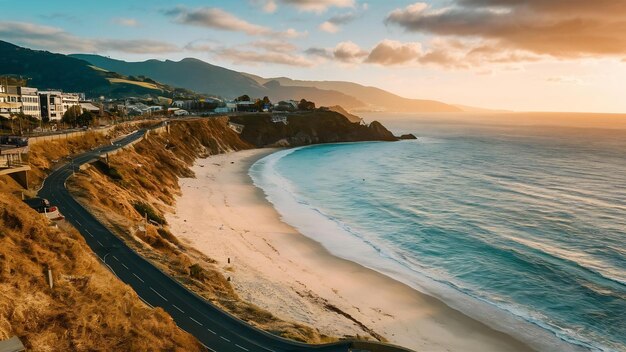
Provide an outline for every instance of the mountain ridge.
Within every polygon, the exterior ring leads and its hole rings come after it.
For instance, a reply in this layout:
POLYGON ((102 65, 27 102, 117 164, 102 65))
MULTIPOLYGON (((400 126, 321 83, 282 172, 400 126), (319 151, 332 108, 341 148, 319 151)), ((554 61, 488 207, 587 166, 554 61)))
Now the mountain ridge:
POLYGON ((137 62, 129 62, 91 54, 72 54, 71 57, 79 58, 100 67, 128 75, 144 75, 170 85, 182 87, 204 94, 213 94, 227 98, 233 98, 245 94, 257 97, 267 96, 274 101, 305 98, 314 101, 319 106, 332 106, 339 105, 348 110, 363 111, 377 110, 399 112, 461 112, 461 109, 452 105, 436 101, 404 98, 378 88, 365 86, 353 82, 335 81, 304 81, 294 80, 286 77, 266 78, 246 73, 239 72, 211 64, 196 58, 185 58, 178 61, 153 59, 137 62), (268 86, 270 82, 280 83, 268 86))

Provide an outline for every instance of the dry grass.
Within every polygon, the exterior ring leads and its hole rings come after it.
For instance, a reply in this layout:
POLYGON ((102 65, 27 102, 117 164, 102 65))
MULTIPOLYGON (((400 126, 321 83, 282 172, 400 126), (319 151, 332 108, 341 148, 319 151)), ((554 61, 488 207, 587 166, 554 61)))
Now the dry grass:
POLYGON ((120 83, 131 84, 150 89, 156 89, 154 90, 160 89, 156 84, 147 82, 135 81, 119 78, 106 78, 110 81, 109 82, 114 84, 116 83, 120 83))
POLYGON ((100 162, 80 173, 68 183, 70 189, 91 212, 131 246, 162 269, 192 290, 247 322, 260 328, 278 335, 300 341, 315 343, 329 342, 336 339, 320 334, 316 329, 296 323, 281 320, 270 313, 241 299, 216 265, 216 261, 182 245, 165 227, 148 226, 146 232, 136 231, 144 216, 135 210, 134 204, 139 202, 148 204, 160 218, 174 203, 174 197, 179 193, 178 178, 194 176, 189 168, 197 158, 252 147, 226 126, 227 119, 214 119, 179 122, 171 124, 171 134, 153 135, 126 151, 110 157, 108 165, 100 162))
POLYGON ((144 305, 133 291, 108 272, 91 253, 81 236, 72 228, 50 228, 48 221, 11 195, 0 192, 0 341, 15 335, 20 337, 29 350, 38 351, 198 351, 203 349, 194 338, 177 327, 167 313, 160 309, 151 309, 144 305), (46 277, 47 267, 52 269, 55 285, 53 290, 49 288, 46 277))

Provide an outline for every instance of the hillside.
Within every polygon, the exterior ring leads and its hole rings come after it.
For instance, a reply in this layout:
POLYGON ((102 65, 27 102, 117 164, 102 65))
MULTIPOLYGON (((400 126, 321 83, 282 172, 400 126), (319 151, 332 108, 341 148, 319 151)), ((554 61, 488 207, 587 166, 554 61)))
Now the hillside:
POLYGON ((259 97, 267 96, 274 102, 291 99, 298 100, 302 98, 314 101, 318 106, 325 105, 341 105, 348 109, 352 109, 364 105, 362 101, 341 92, 313 87, 285 87, 277 82, 264 82, 260 84, 255 80, 241 73, 210 64, 200 60, 191 58, 186 58, 180 61, 164 60, 166 61, 150 60, 139 62, 128 62, 109 58, 97 55, 73 54, 72 57, 84 60, 98 67, 128 75, 144 75, 170 85, 186 88, 200 93, 213 95, 231 99, 246 94, 252 97, 259 97))
MULTIPOLYGON (((264 84, 271 81, 275 81, 286 87, 313 87, 324 90, 329 90, 338 91, 351 96, 359 100, 367 103, 357 109, 363 111, 378 111, 401 112, 462 112, 462 108, 436 101, 430 100, 410 99, 399 96, 378 88, 365 86, 351 82, 339 81, 312 81, 294 80, 286 77, 272 78, 264 78, 249 74, 244 74, 260 83, 264 84)), ((337 104, 349 109, 351 109, 341 104, 337 104)))
POLYGON ((145 75, 163 83, 192 90, 196 92, 232 98, 245 94, 256 97, 265 95, 265 88, 254 80, 244 76, 235 71, 230 70, 191 58, 187 58, 180 61, 167 60, 163 61, 153 59, 141 62, 128 62, 109 58, 97 55, 79 54, 72 54, 71 57, 86 61, 93 65, 112 71, 127 75, 145 75))
POLYGON ((147 78, 127 77, 106 69, 96 67, 86 61, 60 54, 24 48, 0 40, 0 75, 13 75, 28 79, 28 85, 42 90, 59 89, 68 92, 83 92, 90 97, 96 97, 103 95, 110 97, 120 97, 146 95, 159 96, 172 96, 177 89, 159 83, 147 78))
POLYGON ((152 309, 145 305, 131 288, 121 282, 98 261, 78 232, 68 226, 52 227, 44 217, 28 207, 14 193, 19 193, 20 187, 7 175, 0 177, 0 341, 17 335, 29 351, 204 351, 203 347, 192 336, 178 328, 169 315, 160 308, 152 309), (47 268, 52 270, 54 288, 50 288, 47 281, 47 268))

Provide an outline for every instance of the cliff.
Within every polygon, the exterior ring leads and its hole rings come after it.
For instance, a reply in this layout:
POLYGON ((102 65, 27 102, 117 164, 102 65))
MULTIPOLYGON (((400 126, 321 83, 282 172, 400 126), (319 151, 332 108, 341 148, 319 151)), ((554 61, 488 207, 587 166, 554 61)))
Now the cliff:
POLYGON ((272 122, 272 114, 257 114, 243 115, 231 117, 230 121, 244 126, 241 136, 242 139, 258 147, 273 146, 300 146, 313 144, 326 143, 369 141, 397 141, 396 137, 381 124, 375 121, 368 126, 350 122, 346 117, 339 113, 332 111, 316 110, 316 111, 287 114, 287 124, 280 122, 272 122))

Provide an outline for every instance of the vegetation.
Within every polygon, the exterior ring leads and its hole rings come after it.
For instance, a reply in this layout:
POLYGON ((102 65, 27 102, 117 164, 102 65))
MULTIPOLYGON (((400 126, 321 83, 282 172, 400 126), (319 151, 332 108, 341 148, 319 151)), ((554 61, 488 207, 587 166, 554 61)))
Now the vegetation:
POLYGON ((306 99, 301 99, 299 103, 298 104, 298 109, 301 110, 315 110, 315 103, 311 101, 307 101, 306 99))
POLYGON ((114 182, 99 168, 91 167, 79 173, 67 183, 73 194, 102 222, 133 248, 164 271, 195 292, 252 325, 279 335, 301 341, 316 343, 332 341, 311 327, 281 320, 270 313, 241 299, 214 260, 180 243, 167 229, 166 225, 157 227, 148 224, 146 231, 137 231, 137 227, 143 220, 135 205, 143 202, 160 214, 174 204, 174 196, 179 193, 178 178, 194 176, 189 168, 196 158, 224 152, 252 147, 227 127, 227 118, 216 118, 207 120, 187 121, 172 124, 170 134, 153 135, 123 153, 117 154, 109 158, 110 165, 120 173, 125 182, 114 182))
POLYGON ((74 229, 64 226, 57 228, 49 226, 47 220, 28 207, 10 192, 16 188, 9 176, 0 176, 0 341, 18 335, 28 350, 37 351, 186 351, 203 351, 203 347, 190 335, 177 327, 169 315, 160 308, 152 309, 145 305, 131 288, 122 283, 95 258, 81 236, 74 229), (52 271, 54 288, 50 288, 47 278, 47 269, 52 271))
POLYGON ((175 88, 146 79, 132 79, 120 74, 99 68, 83 60, 60 54, 27 49, 0 40, 0 75, 5 74, 18 75, 28 79, 28 85, 42 89, 60 89, 67 92, 84 92, 88 96, 96 96, 119 97, 149 95, 164 95, 173 96, 181 92, 194 93, 184 89, 175 88))
POLYGON ((166 225, 167 223, 165 219, 162 215, 157 213, 153 207, 148 204, 143 202, 138 201, 133 203, 134 209, 141 215, 147 217, 148 221, 154 222, 160 225, 166 225))

